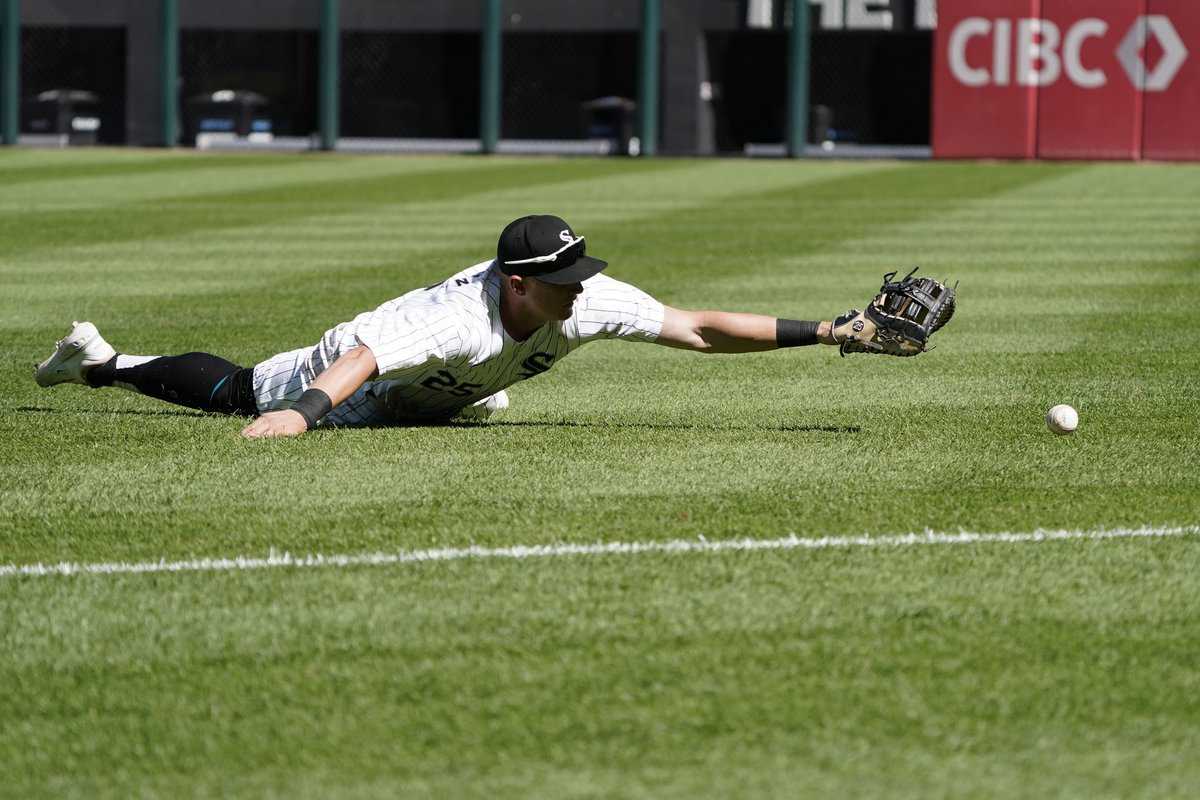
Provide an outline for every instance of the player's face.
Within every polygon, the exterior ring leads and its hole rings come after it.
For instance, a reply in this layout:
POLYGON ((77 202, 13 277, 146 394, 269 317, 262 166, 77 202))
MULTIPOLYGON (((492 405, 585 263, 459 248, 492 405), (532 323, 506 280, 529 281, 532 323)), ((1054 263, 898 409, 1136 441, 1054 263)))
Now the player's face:
POLYGON ((566 320, 571 316, 575 300, 583 289, 582 284, 557 285, 542 282, 534 278, 526 279, 527 296, 532 307, 539 316, 547 320, 566 320))

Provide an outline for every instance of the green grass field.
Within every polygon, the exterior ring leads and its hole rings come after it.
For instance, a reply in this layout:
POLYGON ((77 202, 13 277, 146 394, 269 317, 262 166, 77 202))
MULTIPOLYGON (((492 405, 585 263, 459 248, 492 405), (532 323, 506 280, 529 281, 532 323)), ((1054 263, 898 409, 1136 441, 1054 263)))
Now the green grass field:
POLYGON ((0 149, 0 564, 149 562, 291 553, 354 554, 484 546, 978 532, 1186 527, 1193 533, 1154 538, 460 560, 422 564, 71 576, 0 575, 0 796, 552 797, 1189 797, 1200 787, 1200 341, 1200 167, 1179 165, 829 163, 201 155, 142 151, 46 152, 0 149), (240 420, 201 414, 117 390, 38 389, 30 371, 75 319, 91 319, 120 351, 153 354, 208 350, 245 365, 316 340, 327 327, 487 257, 507 220, 532 211, 564 215, 617 276, 674 305, 822 319, 868 301, 885 271, 910 266, 961 281, 959 313, 920 359, 840 358, 831 347, 718 357, 613 341, 591 345, 540 378, 510 388, 513 407, 486 425, 316 432, 294 440, 242 441, 240 420), (1050 435, 1041 416, 1058 401, 1076 405, 1083 421, 1073 437, 1050 435))

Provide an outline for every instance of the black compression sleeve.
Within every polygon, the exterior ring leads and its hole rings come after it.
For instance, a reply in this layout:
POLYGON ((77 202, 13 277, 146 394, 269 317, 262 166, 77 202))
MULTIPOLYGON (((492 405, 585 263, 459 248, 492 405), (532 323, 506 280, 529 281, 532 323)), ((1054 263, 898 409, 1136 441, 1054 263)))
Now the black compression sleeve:
POLYGON ((787 347, 804 346, 818 344, 817 330, 819 325, 818 321, 806 321, 783 319, 777 319, 776 334, 778 347, 782 348, 787 347))
POLYGON ((165 356, 143 361, 133 366, 117 369, 118 356, 92 369, 86 375, 87 383, 95 388, 119 383, 135 389, 143 394, 177 404, 206 411, 230 414, 255 415, 257 411, 253 393, 252 377, 253 371, 208 353, 194 352, 175 356, 165 356))
POLYGON ((318 421, 332 410, 333 405, 330 397, 323 390, 311 388, 304 392, 291 408, 301 414, 310 430, 316 425, 318 421))

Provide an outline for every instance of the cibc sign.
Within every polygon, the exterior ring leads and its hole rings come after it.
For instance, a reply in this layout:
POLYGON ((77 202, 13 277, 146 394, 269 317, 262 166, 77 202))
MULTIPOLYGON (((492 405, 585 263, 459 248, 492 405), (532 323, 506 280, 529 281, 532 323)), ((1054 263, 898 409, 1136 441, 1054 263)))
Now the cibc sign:
POLYGON ((1200 159, 1200 0, 941 0, 936 38, 933 115, 933 147, 937 157, 1165 159, 1200 159))

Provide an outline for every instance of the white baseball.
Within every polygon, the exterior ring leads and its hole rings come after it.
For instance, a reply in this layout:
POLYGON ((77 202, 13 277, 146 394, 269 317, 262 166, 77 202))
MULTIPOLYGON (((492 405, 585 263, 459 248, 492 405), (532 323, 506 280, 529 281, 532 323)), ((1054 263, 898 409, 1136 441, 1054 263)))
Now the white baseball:
POLYGON ((1051 431, 1060 435, 1070 434, 1078 428, 1079 418, 1077 411, 1071 406, 1066 404, 1058 404, 1049 409, 1046 415, 1046 424, 1051 431))

